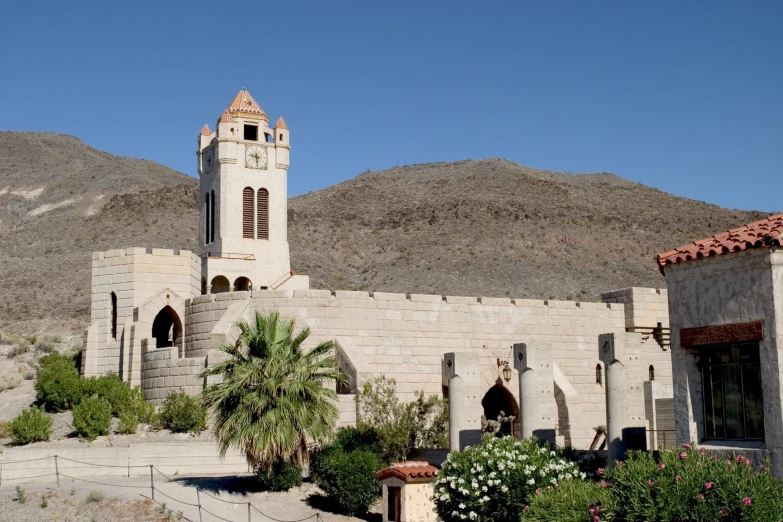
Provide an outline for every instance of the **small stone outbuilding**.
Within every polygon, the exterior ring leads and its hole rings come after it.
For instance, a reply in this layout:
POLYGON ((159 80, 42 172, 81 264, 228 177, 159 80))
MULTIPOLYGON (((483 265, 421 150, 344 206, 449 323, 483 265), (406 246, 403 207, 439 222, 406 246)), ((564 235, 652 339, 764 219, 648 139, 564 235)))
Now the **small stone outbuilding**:
POLYGON ((382 483, 383 522, 436 522, 437 518, 434 511, 433 492, 432 484, 438 473, 437 468, 424 461, 410 461, 401 463, 396 463, 378 472, 376 476, 382 483))
POLYGON ((745 454, 756 463, 770 457, 773 473, 783 478, 783 406, 781 382, 783 361, 783 214, 779 214, 658 255, 658 264, 667 281, 670 319, 676 434, 678 443, 694 441, 707 448, 745 454))

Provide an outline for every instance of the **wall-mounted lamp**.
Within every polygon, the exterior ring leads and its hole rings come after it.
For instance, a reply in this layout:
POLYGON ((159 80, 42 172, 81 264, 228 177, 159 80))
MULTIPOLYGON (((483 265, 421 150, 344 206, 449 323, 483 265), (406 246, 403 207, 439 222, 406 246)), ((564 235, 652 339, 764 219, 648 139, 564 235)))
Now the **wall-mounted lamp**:
POLYGON ((509 364, 509 361, 505 360, 500 360, 498 357, 497 362, 499 374, 502 374, 503 379, 508 383, 511 379, 512 375, 512 371, 509 364))

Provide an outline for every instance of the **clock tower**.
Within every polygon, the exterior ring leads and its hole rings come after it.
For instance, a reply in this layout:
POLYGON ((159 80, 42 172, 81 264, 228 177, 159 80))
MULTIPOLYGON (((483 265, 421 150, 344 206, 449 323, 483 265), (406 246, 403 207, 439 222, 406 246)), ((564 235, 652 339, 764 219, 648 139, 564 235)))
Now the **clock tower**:
POLYGON ((197 160, 200 179, 199 204, 200 211, 198 252, 202 268, 202 293, 288 288, 309 288, 308 276, 296 276, 291 268, 287 232, 287 176, 290 148, 288 127, 281 116, 273 128, 269 126, 269 118, 247 90, 242 89, 219 118, 214 133, 207 124, 202 128, 198 140, 197 160))

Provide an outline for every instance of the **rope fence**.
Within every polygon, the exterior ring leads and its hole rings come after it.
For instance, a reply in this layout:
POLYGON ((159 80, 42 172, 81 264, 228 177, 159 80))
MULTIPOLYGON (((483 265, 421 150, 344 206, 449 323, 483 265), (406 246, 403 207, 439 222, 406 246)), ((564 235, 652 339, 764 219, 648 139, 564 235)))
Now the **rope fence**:
MULTIPOLYGON (((53 472, 32 476, 18 477, 14 476, 12 480, 21 481, 49 477, 55 477, 59 489, 61 477, 86 483, 114 488, 116 487, 143 490, 137 495, 152 501, 166 509, 166 504, 158 501, 155 497, 157 493, 169 500, 185 506, 197 508, 198 512, 198 522, 205 522, 203 515, 208 515, 216 520, 224 522, 254 522, 252 511, 256 512, 271 522, 304 522, 310 520, 317 522, 323 522, 320 513, 316 513, 307 517, 296 520, 285 520, 275 518, 267 514, 250 502, 241 502, 225 500, 200 489, 196 486, 190 486, 182 484, 162 472, 153 465, 110 465, 84 462, 55 455, 54 456, 25 460, 9 461, 0 461, 0 481, 2 478, 3 466, 10 464, 21 464, 52 459, 54 467, 53 472), (66 474, 61 471, 62 461, 92 467, 129 469, 133 468, 149 468, 150 486, 139 485, 114 484, 91 480, 66 474), (241 519, 230 519, 222 517, 208 510, 201 504, 201 494, 215 501, 236 506, 240 505, 247 506, 246 516, 241 519), (155 477, 156 473, 165 479, 162 484, 175 483, 184 488, 193 488, 195 492, 196 503, 177 498, 162 491, 155 483, 155 477), (143 491, 150 491, 150 496, 145 495, 143 491)), ((183 516, 182 519, 191 522, 197 522, 183 516)), ((127 478, 121 475, 116 478, 127 478)), ((128 470, 128 479, 131 474, 128 470)), ((124 494, 120 492, 116 494, 124 494)))

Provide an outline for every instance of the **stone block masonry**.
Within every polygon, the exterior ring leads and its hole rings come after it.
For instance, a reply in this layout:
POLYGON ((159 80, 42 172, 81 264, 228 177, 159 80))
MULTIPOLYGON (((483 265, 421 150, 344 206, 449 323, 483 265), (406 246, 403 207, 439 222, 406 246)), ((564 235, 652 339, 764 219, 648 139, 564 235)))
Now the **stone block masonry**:
POLYGON ((142 353, 141 372, 141 387, 147 400, 158 405, 163 403, 169 393, 180 390, 190 395, 197 395, 203 388, 204 380, 198 376, 205 367, 205 358, 201 357, 181 358, 176 358, 176 349, 150 349, 145 348, 142 353))
MULTIPOLYGON (((233 292, 195 297, 186 303, 185 357, 205 357, 217 339, 214 334, 225 314, 231 309, 238 319, 249 319, 255 311, 278 311, 284 316, 295 318, 300 326, 310 326, 312 334, 308 342, 312 345, 325 340, 337 340, 344 355, 351 360, 357 387, 381 374, 397 379, 400 400, 413 401, 416 391, 422 390, 427 394, 443 395, 442 364, 444 354, 451 352, 471 352, 479 356, 481 394, 497 385, 503 387, 519 405, 516 370, 509 383, 503 380, 497 360, 512 361, 512 344, 522 342, 551 344, 556 383, 559 375, 567 381, 561 386, 573 392, 568 395, 555 383, 559 417, 569 419, 559 427, 565 443, 580 447, 588 447, 595 434, 593 427, 604 423, 605 416, 605 389, 596 380, 596 367, 601 365, 598 348, 598 335, 608 333, 623 333, 628 328, 647 326, 653 320, 667 324, 665 291, 650 289, 630 289, 607 297, 611 303, 588 303, 499 298, 356 292, 350 291, 306 290, 233 292)), ((671 379, 671 368, 667 354, 653 343, 646 343, 645 349, 655 361, 658 379, 671 379)), ((225 342, 232 342, 231 331, 218 337, 225 342)))

